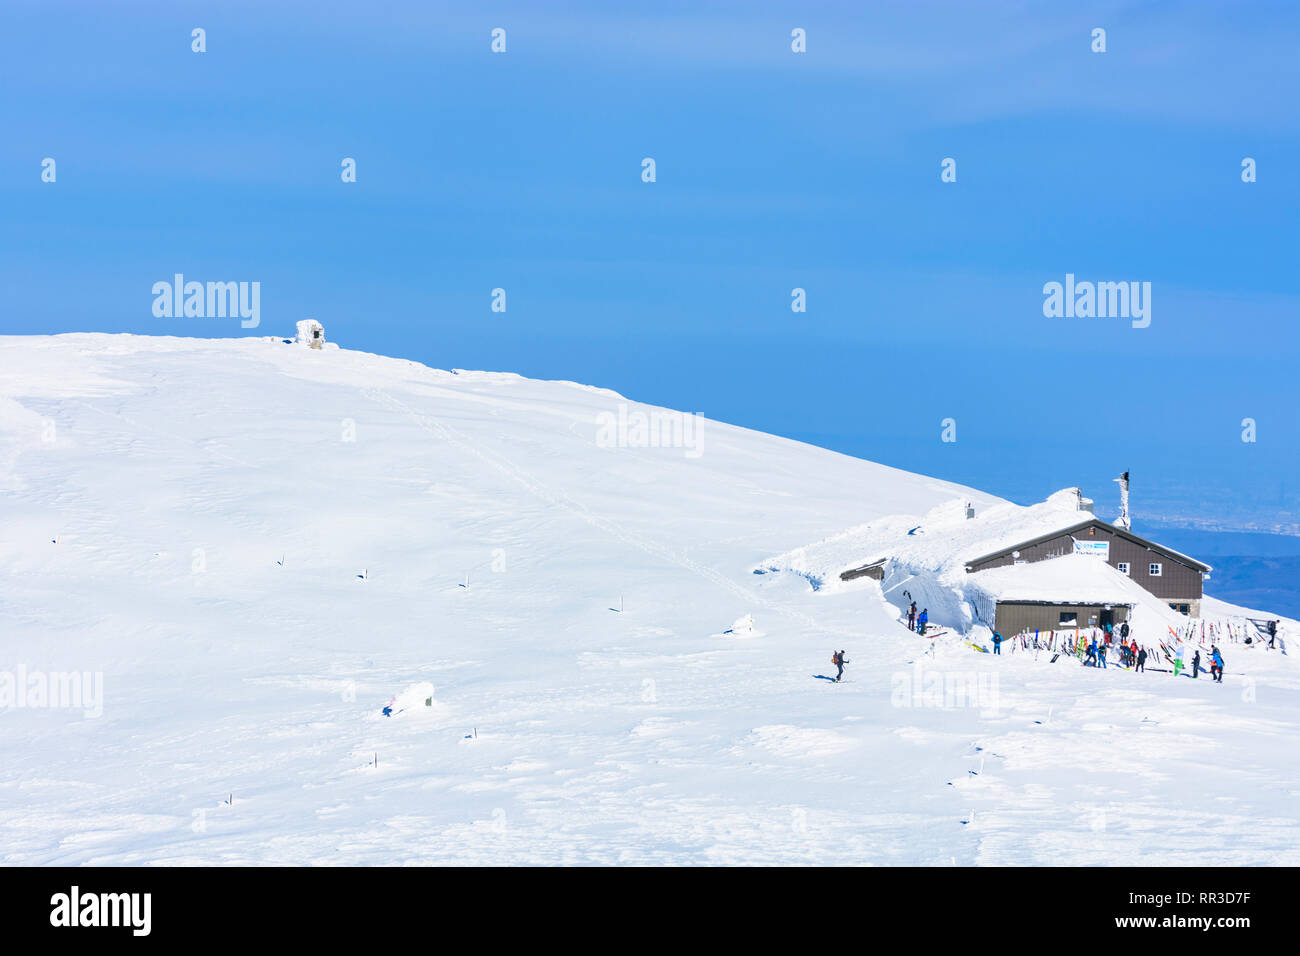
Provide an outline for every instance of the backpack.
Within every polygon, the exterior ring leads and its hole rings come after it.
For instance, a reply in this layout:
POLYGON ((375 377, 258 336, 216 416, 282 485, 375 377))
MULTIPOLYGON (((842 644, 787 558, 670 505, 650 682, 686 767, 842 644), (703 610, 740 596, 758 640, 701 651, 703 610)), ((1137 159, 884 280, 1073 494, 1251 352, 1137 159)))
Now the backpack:
POLYGON ((834 652, 831 659, 831 663, 838 665, 839 663, 839 652, 834 652))

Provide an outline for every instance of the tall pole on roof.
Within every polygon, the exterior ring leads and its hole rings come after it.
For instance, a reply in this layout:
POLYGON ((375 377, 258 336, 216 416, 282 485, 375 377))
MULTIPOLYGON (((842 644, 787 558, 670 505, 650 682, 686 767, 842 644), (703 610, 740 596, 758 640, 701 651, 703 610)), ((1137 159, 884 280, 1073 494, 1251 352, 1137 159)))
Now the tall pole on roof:
POLYGON ((1113 479, 1120 485, 1120 513, 1115 523, 1116 527, 1131 531, 1131 519, 1129 509, 1129 472, 1125 471, 1119 478, 1113 479))

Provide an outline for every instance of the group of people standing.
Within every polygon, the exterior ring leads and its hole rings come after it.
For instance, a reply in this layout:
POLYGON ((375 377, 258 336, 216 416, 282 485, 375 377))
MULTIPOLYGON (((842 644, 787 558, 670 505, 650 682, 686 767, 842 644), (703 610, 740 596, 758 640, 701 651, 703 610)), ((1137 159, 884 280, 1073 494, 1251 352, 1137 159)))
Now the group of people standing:
MULTIPOLYGON (((1139 646, 1135 639, 1130 642, 1127 636, 1122 636, 1117 651, 1119 664, 1126 668, 1134 668, 1145 673, 1145 665, 1148 655, 1146 649, 1139 646)), ((1106 668, 1108 663, 1108 652, 1113 648, 1109 635, 1105 639, 1099 640, 1095 638, 1087 645, 1084 666, 1106 668)))
MULTIPOLYGON (((1121 665, 1143 673, 1149 656, 1147 648, 1139 646, 1136 638, 1130 639, 1130 625, 1124 620, 1116 630, 1107 625, 1104 629, 1104 634, 1079 647, 1080 656, 1085 655, 1082 665, 1107 668, 1107 656, 1112 647, 1113 632, 1119 635, 1118 660, 1121 665)), ((908 628, 924 636, 928 622, 928 609, 917 610, 916 602, 912 601, 907 613, 908 628)), ((1208 656, 1210 673, 1215 682, 1223 683, 1224 663, 1221 651, 1212 643, 1208 656)), ((843 650, 833 651, 831 661, 838 669, 833 682, 839 682, 842 678, 844 667, 848 660, 843 650)), ((1180 640, 1176 650, 1168 649, 1172 653, 1173 675, 1178 676, 1184 668, 1183 646, 1180 640)), ((1201 650, 1197 648, 1192 659, 1191 678, 1198 678, 1202 668, 1201 650)), ((1001 655, 1002 634, 995 632, 993 636, 994 654, 1001 655)), ((1271 648, 1276 637, 1277 622, 1270 620, 1268 627, 1271 648)), ((1072 640, 1064 652, 1072 654, 1076 645, 1072 640)), ((1040 646, 1036 632, 1033 646, 1036 651, 1040 646)))
MULTIPOLYGON (((1136 638, 1130 638, 1130 626, 1126 620, 1116 628, 1103 628, 1103 633, 1076 643, 1070 640, 1064 649, 1066 653, 1077 654, 1084 666, 1107 668, 1111 651, 1117 652, 1119 665, 1143 672, 1148 659, 1154 653, 1139 645, 1136 638), (1119 644, 1114 643, 1117 635, 1119 644)), ((1222 653, 1215 644, 1211 644, 1208 654, 1208 669, 1215 682, 1223 683, 1224 662, 1222 653)), ((1179 676, 1184 670, 1184 644, 1180 641, 1166 649, 1174 676, 1179 676)), ((1200 648, 1194 651, 1191 666, 1191 677, 1197 678, 1204 668, 1200 648)), ((994 655, 1000 655, 1003 636, 995 631, 992 638, 994 655)), ((1033 648, 1037 650, 1043 647, 1036 632, 1033 638, 1033 648)))
MULTIPOLYGON (((1139 671, 1145 672, 1145 663, 1148 656, 1146 650, 1138 645, 1136 639, 1130 640, 1130 630, 1128 622, 1124 620, 1119 627, 1118 663, 1126 668, 1135 667, 1139 671)), ((1111 650, 1114 631, 1109 625, 1105 629, 1105 635, 1100 639, 1094 637, 1086 646, 1085 666, 1106 668, 1108 661, 1107 654, 1111 650)))
MULTIPOLYGON (((1210 672, 1214 681, 1222 683, 1223 674, 1223 659, 1221 653, 1216 646, 1212 644, 1209 657, 1210 663, 1210 672)), ((1192 678, 1198 678, 1201 668, 1201 656, 1199 648, 1194 653, 1192 664, 1192 678)), ((1175 664, 1182 663, 1180 659, 1175 664)))
MULTIPOLYGON (((1134 667, 1136 671, 1145 672, 1145 664, 1149 656, 1146 649, 1138 645, 1136 639, 1129 641, 1129 626, 1125 621, 1120 628, 1119 661, 1124 667, 1134 667)), ((1112 645, 1110 633, 1100 639, 1094 638, 1086 646, 1086 655, 1083 665, 1107 668, 1107 654, 1112 645)), ((1224 663, 1222 654, 1216 645, 1211 645, 1209 653, 1209 670, 1214 681, 1222 683, 1224 663)), ((1185 668, 1183 647, 1180 643, 1175 650, 1171 648, 1172 675, 1179 676, 1185 668)), ((1191 678, 1198 678, 1203 668, 1200 648, 1193 652, 1191 678)))

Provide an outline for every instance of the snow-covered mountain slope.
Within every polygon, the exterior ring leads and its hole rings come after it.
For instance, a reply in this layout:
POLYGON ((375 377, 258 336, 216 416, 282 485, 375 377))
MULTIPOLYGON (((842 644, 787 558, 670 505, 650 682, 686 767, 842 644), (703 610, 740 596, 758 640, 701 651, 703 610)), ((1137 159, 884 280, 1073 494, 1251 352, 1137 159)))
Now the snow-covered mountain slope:
POLYGON ((1225 684, 976 653, 955 641, 933 647, 896 624, 877 587, 818 594, 800 575, 751 573, 767 557, 889 515, 920 514, 956 497, 986 509, 1001 503, 987 494, 712 421, 680 420, 599 389, 501 374, 447 372, 348 350, 311 350, 276 339, 211 340, 72 335, 0 338, 0 582, 0 849, 4 863, 497 863, 516 862, 1300 863, 1300 677, 1282 653, 1229 647, 1225 684), (847 649, 846 683, 827 682, 833 648, 847 649), (655 424, 676 429, 677 447, 647 446, 655 424), (62 707, 38 696, 64 678, 62 707), (727 631, 749 612, 755 626, 727 631))

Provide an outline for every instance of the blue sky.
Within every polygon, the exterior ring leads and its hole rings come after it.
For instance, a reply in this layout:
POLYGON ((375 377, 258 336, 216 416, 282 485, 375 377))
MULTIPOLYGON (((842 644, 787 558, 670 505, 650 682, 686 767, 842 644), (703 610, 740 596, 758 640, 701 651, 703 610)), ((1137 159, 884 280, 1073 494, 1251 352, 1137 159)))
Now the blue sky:
POLYGON ((1023 502, 1077 483, 1113 513, 1115 474, 1133 471, 1135 512, 1153 519, 1300 531, 1300 430, 1296 356, 1300 10, 1289 4, 826 3, 488 4, 194 3, 50 4, 8 0, 0 43, 0 258, 1 332, 117 331, 206 336, 282 334, 312 316, 342 345, 449 367, 500 369, 607 386, 627 395, 968 483, 1023 502), (151 286, 179 271, 193 279, 261 282, 262 327, 244 331, 234 319, 154 319, 151 286), (1069 273, 1081 279, 1152 282, 1152 322, 1044 318, 1042 286, 1069 273), (357 159, 358 182, 340 182, 341 158, 357 159), (807 313, 790 311, 791 288, 807 289, 807 313), (507 53, 490 53, 492 28, 507 30, 507 53), (56 158, 58 182, 41 183, 40 161, 56 158), (507 289, 507 313, 489 310, 492 288, 507 289), (207 30, 207 53, 190 52, 192 28, 207 30), (807 30, 807 53, 790 52, 792 28, 807 30), (944 157, 957 159, 957 183, 939 181, 944 157), (1107 30, 1107 53, 1090 51, 1092 28, 1107 30), (641 159, 656 159, 657 183, 641 182, 641 159), (1258 182, 1241 182, 1241 160, 1257 160, 1258 182), (945 417, 957 419, 957 442, 939 441, 945 417), (1258 442, 1240 441, 1245 417, 1257 420, 1258 442))

